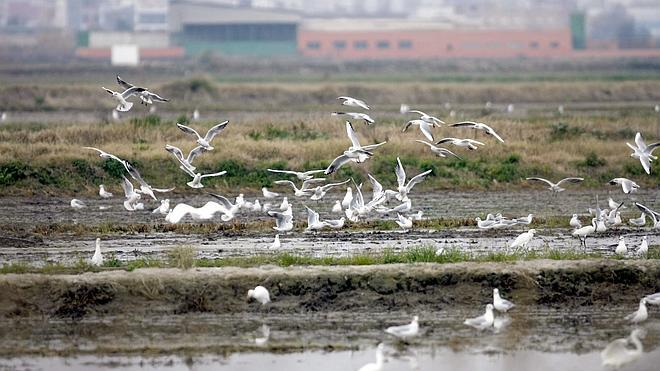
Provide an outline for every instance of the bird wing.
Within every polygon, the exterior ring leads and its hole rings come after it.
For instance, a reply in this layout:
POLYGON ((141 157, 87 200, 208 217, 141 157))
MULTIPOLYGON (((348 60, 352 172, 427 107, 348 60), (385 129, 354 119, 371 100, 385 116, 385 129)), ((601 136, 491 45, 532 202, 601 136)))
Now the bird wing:
POLYGON ((383 188, 381 184, 370 174, 368 174, 368 176, 371 182, 372 186, 372 200, 378 198, 382 193, 383 195, 383 188))
POLYGON ((350 140, 352 144, 352 147, 357 148, 361 148, 361 146, 358 139, 355 131, 352 125, 349 121, 346 121, 346 127, 347 135, 350 140))
POLYGON ((414 140, 417 142, 425 144, 431 148, 432 148, 436 147, 431 143, 427 142, 423 140, 414 140))
POLYGON ((556 184, 554 184, 548 180, 543 178, 535 177, 529 177, 525 179, 527 180, 538 181, 539 181, 543 182, 547 184, 551 187, 555 185, 556 184))
POLYGON ((103 89, 111 95, 115 94, 113 93, 115 92, 111 90, 104 87, 101 88, 103 89))
POLYGON ((146 92, 146 93, 149 97, 151 99, 155 101, 162 102, 169 102, 169 99, 164 98, 155 93, 151 92, 146 92))
POLYGON ((422 132, 424 136, 432 142, 434 141, 434 139, 430 129, 430 125, 427 122, 423 121, 423 122, 419 124, 420 131, 422 132))
POLYGON ((335 186, 342 185, 347 183, 351 180, 349 179, 346 180, 342 182, 334 183, 330 183, 321 187, 324 191, 328 191, 330 189, 335 186))
POLYGON ((353 159, 344 154, 342 154, 333 160, 332 162, 324 172, 324 174, 328 175, 333 173, 335 172, 342 166, 353 159))
MULTIPOLYGON (((311 178, 313 179, 308 179, 304 181, 303 181, 301 190, 309 190, 311 185, 316 183, 320 183, 325 181, 325 178, 311 178)), ((325 170, 320 170, 323 171, 325 170)))
POLYGON ((116 79, 118 84, 124 89, 126 90, 132 88, 134 85, 131 84, 122 79, 121 79, 119 75, 116 75, 116 79))
POLYGON ((432 168, 414 177, 409 181, 407 186, 406 187, 407 191, 410 192, 414 186, 424 180, 426 176, 432 172, 432 168))
POLYGON ((167 144, 166 143, 165 150, 171 153, 181 162, 182 162, 183 158, 183 154, 181 150, 178 147, 167 144))
POLYGON ((647 146, 646 151, 648 154, 652 154, 654 150, 660 147, 660 142, 655 142, 657 143, 653 143, 647 146))
POLYGON ((437 147, 438 149, 439 150, 446 154, 452 155, 453 156, 460 160, 462 160, 462 158, 451 151, 445 148, 439 147, 437 147))
POLYGON ((190 127, 179 123, 176 124, 179 129, 188 134, 194 135, 201 139, 201 137, 198 133, 197 131, 190 127))
POLYGON ((225 175, 228 172, 226 171, 221 171, 219 172, 208 174, 201 175, 200 179, 201 178, 212 177, 225 175))
POLYGON ((308 216, 308 226, 310 226, 318 223, 319 219, 319 214, 307 206, 305 206, 308 216))
POLYGON ((368 115, 366 114, 361 114, 362 118, 369 124, 374 124, 375 122, 375 120, 368 115))
POLYGON ((127 198, 134 194, 134 187, 132 183, 124 176, 122 174, 122 181, 121 186, 127 198))
POLYGON ((650 174, 650 166, 651 166, 649 157, 642 156, 641 155, 639 159, 644 169, 647 174, 650 174))
POLYGON ((641 133, 637 132, 635 138, 635 142, 638 147, 641 151, 645 151, 646 147, 647 147, 641 135, 641 133))
POLYGON ((121 96, 125 99, 126 99, 133 95, 147 90, 146 88, 133 86, 133 87, 126 89, 123 93, 122 91, 121 96))
MULTIPOLYGON (((286 170, 271 169, 267 169, 267 171, 275 173, 281 173, 286 174, 297 175, 298 173, 298 172, 286 170)), ((321 169, 320 171, 322 171, 321 169)))
POLYGON ((221 195, 212 193, 207 193, 211 196, 217 199, 222 205, 224 207, 228 210, 232 208, 233 206, 233 204, 225 197, 221 195))
POLYGON ((462 121, 464 122, 455 123, 449 126, 454 127, 477 127, 478 123, 471 121, 462 121))
POLYGON ((404 132, 413 124, 414 120, 411 120, 407 122, 404 126, 402 130, 402 132, 404 132))
POLYGON ((304 175, 310 175, 324 172, 323 168, 318 170, 312 170, 303 172, 304 175))
POLYGON ((449 142, 453 142, 457 140, 458 139, 454 138, 448 137, 449 138, 445 138, 441 139, 434 144, 438 145, 449 142))
POLYGON ((371 109, 370 108, 363 100, 355 99, 353 99, 355 104, 367 110, 371 109))
POLYGON ((377 143, 378 144, 367 145, 360 148, 365 151, 369 151, 387 143, 386 141, 385 142, 377 143))
POLYGON ((139 185, 149 188, 151 188, 149 184, 142 178, 140 173, 138 171, 134 166, 127 162, 124 162, 124 164, 130 176, 141 184, 139 185))
POLYGON ((408 110, 407 112, 411 113, 415 113, 420 115, 421 116, 428 116, 427 114, 419 110, 408 110))
POLYGON ((660 213, 657 212, 640 203, 636 202, 635 201, 635 205, 644 213, 650 216, 655 220, 660 219, 660 213))
POLYGON ((228 120, 214 126, 210 129, 209 129, 204 138, 205 141, 209 142, 228 125, 228 120))
POLYGON ((186 161, 190 164, 192 163, 194 159, 207 150, 206 148, 201 146, 198 146, 191 150, 186 159, 186 161))
POLYGON ((584 179, 585 178, 575 177, 568 177, 561 180, 557 183, 557 187, 558 186, 563 182, 578 183, 583 181, 584 179))
POLYGON ((484 125, 486 129, 485 132, 487 134, 491 135, 501 142, 504 143, 504 141, 495 131, 495 130, 485 125, 484 125))
POLYGON ((156 192, 163 193, 174 191, 175 187, 167 188, 153 188, 152 186, 151 190, 156 192))
POLYGON ((405 183, 406 178, 406 174, 398 156, 397 158, 397 165, 395 169, 396 176, 397 178, 397 182, 399 187, 403 187, 405 183))
POLYGON ((292 181, 288 180, 277 180, 279 181, 275 181, 274 184, 283 185, 290 185, 295 191, 297 188, 296 186, 292 181))

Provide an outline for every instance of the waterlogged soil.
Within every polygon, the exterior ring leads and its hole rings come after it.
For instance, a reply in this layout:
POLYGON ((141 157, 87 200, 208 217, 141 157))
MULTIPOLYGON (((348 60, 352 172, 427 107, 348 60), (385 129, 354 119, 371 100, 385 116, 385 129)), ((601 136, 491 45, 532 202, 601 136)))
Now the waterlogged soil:
MULTIPOLYGON (((448 364, 465 362, 479 369, 499 369, 509 361, 541 359, 584 360, 584 369, 597 369, 597 353, 615 338, 626 337, 634 327, 622 318, 636 309, 640 297, 660 290, 660 265, 653 261, 535 261, 512 263, 463 263, 448 265, 426 264, 346 267, 314 267, 208 268, 183 271, 172 269, 141 269, 131 272, 118 271, 72 275, 7 274, 0 277, 0 357, 0 366, 9 369, 39 369, 50 360, 54 366, 72 358, 74 366, 133 367, 180 369, 183 364, 206 370, 214 366, 256 370, 258 365, 273 363, 279 370, 298 359, 310 364, 313 360, 335 362, 353 369, 373 360, 373 346, 384 341, 390 358, 385 369, 403 370, 417 361, 419 369, 433 369, 434 362, 447 359, 448 364), (492 287, 499 287, 503 296, 517 304, 509 313, 496 315, 505 324, 497 330, 478 331, 462 324, 464 319, 480 315, 492 297, 492 287), (420 319, 420 335, 403 344, 382 331, 388 326, 406 323, 416 314, 420 319), (272 302, 264 306, 246 300, 246 290, 260 284, 270 289, 272 302), (264 325, 269 328, 269 336, 264 336, 264 325), (555 358, 550 353, 567 356, 555 358)), ((658 360, 660 337, 660 314, 656 307, 649 307, 649 319, 638 326, 647 330, 643 341, 645 352, 636 369, 641 371, 658 360)))

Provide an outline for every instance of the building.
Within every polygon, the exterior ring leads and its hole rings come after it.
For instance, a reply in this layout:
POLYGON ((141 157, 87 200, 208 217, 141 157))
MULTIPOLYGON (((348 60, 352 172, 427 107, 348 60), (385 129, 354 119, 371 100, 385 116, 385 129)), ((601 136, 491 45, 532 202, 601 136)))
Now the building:
POLYGON ((351 20, 315 21, 307 22, 299 29, 298 46, 301 54, 307 57, 318 58, 329 58, 338 60, 365 59, 399 59, 466 58, 563 57, 572 53, 571 34, 569 27, 554 30, 456 29, 448 24, 439 24, 435 22, 402 22, 398 20, 351 20))
POLYGON ((298 25, 301 17, 296 13, 273 10, 268 10, 237 6, 231 6, 210 2, 187 0, 171 0, 170 5, 169 27, 173 37, 179 45, 186 49, 186 55, 196 55, 207 52, 213 52, 223 55, 256 56, 279 56, 286 55, 295 56, 298 51, 298 25))

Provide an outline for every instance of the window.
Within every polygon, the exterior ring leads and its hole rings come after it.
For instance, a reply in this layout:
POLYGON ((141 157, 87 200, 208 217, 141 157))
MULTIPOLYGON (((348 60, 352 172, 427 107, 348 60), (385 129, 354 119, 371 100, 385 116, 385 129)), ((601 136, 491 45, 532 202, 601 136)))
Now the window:
POLYGON ((333 45, 335 49, 345 49, 346 47, 346 43, 347 42, 338 40, 333 42, 333 45))
POLYGON ((550 48, 551 48, 555 49, 559 47, 559 42, 554 41, 550 42, 550 48))
POLYGON ((356 41, 353 43, 353 47, 356 49, 367 49, 368 45, 369 44, 365 41, 356 41))
POLYGON ((388 49, 390 46, 390 42, 388 41, 382 40, 377 42, 377 48, 380 49, 388 49))
POLYGON ((529 47, 530 45, 530 48, 534 49, 538 49, 539 45, 539 43, 535 41, 531 41, 533 42, 530 42, 529 47))
POLYGON ((408 40, 402 40, 398 42, 399 49, 411 49, 412 47, 412 41, 408 40))
POLYGON ((307 44, 307 49, 312 49, 316 50, 320 49, 320 42, 316 41, 308 41, 307 44))

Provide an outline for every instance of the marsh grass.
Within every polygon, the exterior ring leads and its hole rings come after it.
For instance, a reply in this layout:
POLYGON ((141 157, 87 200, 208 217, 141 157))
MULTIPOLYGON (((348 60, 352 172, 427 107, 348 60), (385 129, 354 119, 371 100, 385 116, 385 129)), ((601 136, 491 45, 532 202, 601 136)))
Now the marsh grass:
POLYGON ((190 246, 177 246, 168 251, 168 256, 169 266, 170 266, 185 270, 189 269, 195 266, 195 257, 196 253, 194 247, 190 246))

